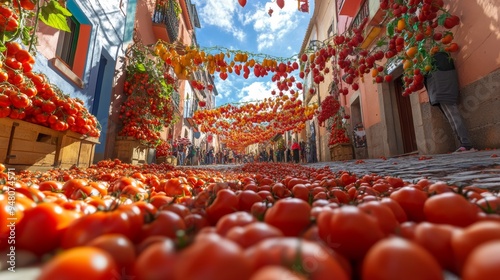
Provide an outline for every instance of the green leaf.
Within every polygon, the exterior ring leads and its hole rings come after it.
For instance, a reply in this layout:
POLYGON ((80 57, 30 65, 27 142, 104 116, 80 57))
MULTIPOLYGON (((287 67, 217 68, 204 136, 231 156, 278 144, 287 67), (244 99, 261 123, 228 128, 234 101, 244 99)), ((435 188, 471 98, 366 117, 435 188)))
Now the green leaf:
POLYGON ((47 4, 41 7, 41 11, 39 15, 39 19, 45 24, 54 28, 68 32, 71 32, 66 19, 67 17, 72 15, 67 9, 61 6, 58 2, 54 0, 50 0, 47 4))
POLYGON ((392 21, 388 23, 387 27, 387 31, 386 31, 389 38, 392 38, 394 36, 394 32, 395 26, 397 22, 396 20, 392 20, 392 21))
POLYGON ((144 64, 140 63, 139 63, 137 64, 136 65, 136 70, 141 73, 145 72, 146 70, 146 68, 144 64))
POLYGON ((446 19, 447 17, 448 19, 448 14, 442 13, 444 14, 441 14, 438 18, 438 25, 443 26, 446 19))

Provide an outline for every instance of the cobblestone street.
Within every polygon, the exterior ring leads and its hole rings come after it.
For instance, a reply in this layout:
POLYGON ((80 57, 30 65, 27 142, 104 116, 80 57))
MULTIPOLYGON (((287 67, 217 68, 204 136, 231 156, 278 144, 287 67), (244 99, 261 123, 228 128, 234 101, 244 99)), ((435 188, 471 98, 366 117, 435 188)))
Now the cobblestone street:
POLYGON ((326 162, 311 164, 309 166, 321 167, 328 165, 334 171, 346 170, 354 173, 360 175, 373 173, 381 175, 390 175, 400 177, 405 180, 410 182, 425 178, 435 181, 440 180, 459 185, 474 185, 478 187, 487 188, 500 189, 500 163, 499 150, 487 150, 475 152, 458 154, 439 154, 428 156, 413 155, 409 156, 384 159, 353 160, 340 162, 326 162))

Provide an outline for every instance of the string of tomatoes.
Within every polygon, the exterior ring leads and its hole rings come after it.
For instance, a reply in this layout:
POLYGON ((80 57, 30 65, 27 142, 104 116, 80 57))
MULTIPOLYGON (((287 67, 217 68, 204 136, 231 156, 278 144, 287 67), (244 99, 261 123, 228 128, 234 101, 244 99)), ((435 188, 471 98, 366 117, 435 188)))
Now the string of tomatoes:
MULTIPOLYGON (((192 80, 192 73, 202 69, 214 76, 217 72, 220 79, 226 80, 229 74, 240 76, 246 79, 251 75, 258 77, 270 76, 277 89, 270 92, 277 98, 264 100, 251 105, 243 105, 239 107, 227 106, 196 112, 194 117, 203 132, 218 133, 231 146, 240 146, 244 143, 254 143, 266 140, 285 129, 297 131, 304 126, 303 122, 309 120, 318 113, 317 106, 309 106, 302 112, 303 104, 295 101, 303 89, 302 83, 291 74, 299 69, 299 60, 304 64, 298 76, 302 79, 311 74, 314 84, 323 83, 326 75, 332 75, 336 91, 345 95, 349 93, 349 89, 359 90, 359 80, 364 81, 365 74, 371 73, 374 82, 379 83, 392 81, 392 77, 380 63, 389 59, 401 59, 404 69, 404 96, 423 88, 423 76, 432 70, 432 55, 439 51, 453 52, 459 50, 453 41, 453 34, 449 30, 459 24, 458 17, 450 14, 445 8, 442 0, 416 0, 404 1, 382 0, 380 6, 386 13, 386 36, 380 39, 375 48, 368 50, 363 46, 364 34, 368 19, 344 33, 328 39, 319 49, 312 53, 305 53, 300 57, 282 58, 217 47, 204 49, 159 41, 154 47, 154 51, 172 70, 179 79, 191 79, 194 86, 203 89, 204 85, 192 80), (438 27, 441 27, 449 31, 440 31, 438 27), (295 116, 303 113, 303 117, 295 116)), ((329 114, 327 109, 318 114, 322 118, 329 114)), ((315 94, 314 87, 310 87, 308 94, 315 94)))

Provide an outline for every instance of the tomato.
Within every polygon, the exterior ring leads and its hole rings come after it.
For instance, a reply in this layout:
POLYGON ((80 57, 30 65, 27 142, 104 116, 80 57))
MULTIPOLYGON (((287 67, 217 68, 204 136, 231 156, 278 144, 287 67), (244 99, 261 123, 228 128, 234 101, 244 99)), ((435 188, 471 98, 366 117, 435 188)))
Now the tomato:
POLYGON ((477 247, 482 244, 489 241, 496 240, 500 240, 500 223, 491 221, 480 221, 462 230, 454 232, 452 236, 451 243, 452 248, 457 262, 457 266, 460 272, 462 269, 466 260, 471 252, 477 247))
POLYGON ((371 246, 384 237, 384 234, 373 216, 368 215, 360 209, 354 206, 344 206, 339 208, 324 212, 319 214, 317 222, 319 234, 321 238, 328 246, 341 254, 351 260, 361 260, 371 246))
POLYGON ((16 248, 25 249, 34 253, 39 256, 50 252, 59 246, 61 236, 68 225, 75 217, 70 215, 70 212, 65 210, 59 205, 52 203, 39 203, 36 207, 26 210, 23 217, 16 226, 16 248), (43 234, 40 234, 40 229, 43 229, 43 234))
POLYGON ((216 225, 216 231, 219 235, 224 236, 225 236, 228 231, 234 227, 239 227, 247 225, 253 223, 257 221, 256 218, 249 213, 247 212, 239 211, 241 212, 236 212, 228 214, 219 219, 216 225))
POLYGON ((307 277, 296 272, 291 269, 286 268, 278 265, 268 265, 270 266, 265 266, 259 269, 252 274, 251 280, 273 279, 294 280, 306 280, 307 277))
POLYGON ((493 240, 495 241, 490 241, 483 244, 474 249, 470 254, 465 263, 462 275, 462 280, 496 279, 497 279, 500 274, 500 258, 498 258, 498 252, 500 252, 500 240, 493 240))
POLYGON ((447 192, 438 194, 428 198, 425 202, 423 210, 427 221, 434 223, 446 224, 463 227, 468 226, 477 221, 478 217, 477 215, 478 211, 476 207, 472 204, 463 196, 452 192, 447 192))
POLYGON ((26 50, 22 49, 17 52, 16 52, 15 56, 16 60, 17 60, 22 63, 28 62, 28 61, 32 60, 32 55, 26 50))
POLYGON ((10 99, 8 95, 2 93, 1 95, 0 93, 0 107, 7 107, 11 105, 11 103, 10 99))
POLYGON ((209 221, 212 225, 215 225, 219 219, 225 215, 235 212, 238 208, 238 198, 234 192, 230 190, 226 189, 222 189, 216 193, 216 197, 211 204, 206 207, 206 211, 207 217, 209 221))
POLYGON ((249 261, 245 256, 242 249, 232 241, 222 238, 218 234, 209 233, 197 238, 191 245, 180 252, 174 272, 174 279, 186 279, 223 280, 248 279, 251 274, 251 270, 249 261))
POLYGON ((90 241, 87 245, 88 246, 99 248, 107 252, 113 259, 118 268, 118 271, 122 276, 129 275, 133 272, 132 268, 136 258, 135 248, 133 244, 126 236, 119 234, 105 234, 94 239, 90 241))
POLYGON ((12 106, 13 106, 16 108, 21 109, 25 108, 29 106, 31 102, 29 98, 26 94, 20 93, 19 94, 15 94, 10 96, 10 101, 12 102, 12 106))
POLYGON ((378 280, 395 279, 414 279, 439 280, 443 279, 442 271, 439 265, 432 255, 419 245, 415 243, 399 237, 389 237, 378 242, 368 251, 362 265, 362 279, 378 280))
POLYGON ((454 232, 458 228, 448 225, 443 225, 426 222, 422 222, 416 225, 413 240, 424 248, 436 258, 442 268, 452 272, 456 272, 456 265, 453 250, 451 246, 451 239, 454 232))
POLYGON ((87 279, 104 280, 115 279, 118 270, 113 258, 105 251, 101 249, 92 247, 78 247, 63 252, 57 255, 43 266, 40 274, 37 279, 41 280, 66 279, 87 279))
POLYGON ((277 228, 268 224, 261 222, 254 222, 244 226, 234 227, 227 232, 225 236, 226 238, 235 242, 243 248, 247 248, 254 245, 263 240, 269 238, 278 237, 282 237, 283 233, 277 228))
POLYGON ((172 276, 177 263, 178 255, 175 250, 175 244, 171 239, 165 238, 156 241, 142 251, 138 256, 134 266, 134 279, 141 280, 165 280, 176 279, 172 276))
POLYGON ((8 117, 9 116, 11 112, 11 108, 9 107, 0 107, 0 118, 8 117))
POLYGON ((500 196, 486 196, 486 197, 479 199, 476 203, 484 212, 489 213, 493 213, 500 214, 500 196))
POLYGON ((310 216, 311 206, 306 202, 297 198, 280 199, 269 209, 265 212, 264 221, 267 223, 281 230, 285 236, 297 236, 304 232, 311 223, 310 216))
POLYGON ((238 200, 238 209, 241 211, 245 211, 250 212, 252 206, 255 202, 259 202, 263 200, 262 199, 256 192, 249 190, 243 190, 237 194, 238 200))
POLYGON ((394 234, 399 231, 399 223, 396 218, 392 210, 387 206, 378 201, 368 201, 370 202, 365 202, 358 205, 357 207, 366 213, 371 215, 375 217, 379 225, 382 230, 386 235, 390 235, 394 234))
POLYGON ((182 231, 186 230, 186 226, 183 220, 179 215, 174 212, 166 210, 161 210, 155 215, 154 220, 149 223, 144 224, 142 228, 141 236, 140 240, 144 240, 146 238, 150 236, 157 235, 165 236, 174 239, 177 237, 178 231, 182 231))
POLYGON ((194 213, 190 214, 189 214, 184 217, 184 221, 186 226, 186 231, 189 233, 197 233, 202 229, 206 227, 209 227, 210 225, 207 219, 203 216, 199 214, 194 213))
MULTIPOLYGON (((9 41, 10 42, 6 42, 5 45, 7 49, 6 55, 9 56, 15 56, 15 55, 18 51, 22 50, 22 46, 18 43, 17 42, 9 41)), ((12 10, 8 9, 4 9, 6 8, 3 6, 1 6, 1 13, 7 18, 11 17, 13 13, 12 14, 12 10)))
POLYGON ((382 204, 390 208, 394 214, 396 218, 399 223, 402 223, 407 221, 407 216, 402 207, 397 202, 390 198, 386 197, 385 197, 380 200, 381 204, 382 204))
POLYGON ((65 249, 85 245, 93 239, 104 234, 115 233, 123 234, 132 240, 134 230, 131 225, 129 216, 124 211, 116 210, 107 212, 99 211, 92 214, 86 215, 74 221, 67 229, 63 235, 61 241, 61 247, 65 249))
POLYGON ((268 238, 246 249, 245 254, 246 259, 250 261, 251 268, 255 272, 264 267, 271 265, 281 265, 299 272, 308 276, 307 279, 350 279, 350 267, 345 268, 341 263, 343 262, 342 258, 333 252, 329 251, 318 243, 293 237, 279 237, 275 238, 268 238))
POLYGON ((396 201, 402 207, 406 214, 409 220, 413 221, 418 222, 425 220, 425 217, 423 209, 424 208, 424 204, 428 197, 425 192, 413 187, 407 186, 399 189, 395 191, 390 194, 390 198, 396 201))

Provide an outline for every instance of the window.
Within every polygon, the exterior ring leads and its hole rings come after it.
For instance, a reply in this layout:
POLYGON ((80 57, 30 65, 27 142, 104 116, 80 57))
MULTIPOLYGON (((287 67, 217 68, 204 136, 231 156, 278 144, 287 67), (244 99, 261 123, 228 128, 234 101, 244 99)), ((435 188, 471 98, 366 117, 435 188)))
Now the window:
POLYGON ((60 71, 64 76, 81 88, 84 88, 83 79, 89 51, 91 34, 92 34, 92 24, 86 15, 79 7, 75 0, 67 0, 67 8, 73 15, 67 18, 67 19, 70 32, 59 31, 58 41, 53 62, 54 67, 60 71))
POLYGON ((80 25, 74 16, 72 16, 67 18, 68 25, 70 28, 71 32, 61 31, 57 48, 56 55, 62 60, 72 69, 73 67, 77 45, 79 33, 79 29, 80 25))

